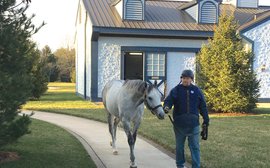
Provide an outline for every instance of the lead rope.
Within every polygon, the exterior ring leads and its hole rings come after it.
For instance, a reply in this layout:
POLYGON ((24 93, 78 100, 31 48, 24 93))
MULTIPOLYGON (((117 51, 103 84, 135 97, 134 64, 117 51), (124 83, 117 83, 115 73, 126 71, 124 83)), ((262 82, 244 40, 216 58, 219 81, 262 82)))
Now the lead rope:
POLYGON ((174 127, 174 122, 169 114, 168 115, 168 116, 170 120, 174 127))
POLYGON ((176 132, 180 133, 180 130, 176 127, 174 122, 171 116, 170 115, 169 113, 168 116, 173 126, 174 130, 176 130, 176 132))

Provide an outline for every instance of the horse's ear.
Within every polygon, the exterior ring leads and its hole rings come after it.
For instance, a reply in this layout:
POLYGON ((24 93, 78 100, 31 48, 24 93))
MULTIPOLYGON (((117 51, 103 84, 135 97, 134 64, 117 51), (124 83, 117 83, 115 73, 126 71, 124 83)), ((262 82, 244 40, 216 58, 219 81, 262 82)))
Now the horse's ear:
POLYGON ((157 84, 157 80, 154 81, 154 85, 156 88, 157 84))
POLYGON ((143 82, 145 83, 145 87, 146 89, 148 85, 147 82, 143 82))

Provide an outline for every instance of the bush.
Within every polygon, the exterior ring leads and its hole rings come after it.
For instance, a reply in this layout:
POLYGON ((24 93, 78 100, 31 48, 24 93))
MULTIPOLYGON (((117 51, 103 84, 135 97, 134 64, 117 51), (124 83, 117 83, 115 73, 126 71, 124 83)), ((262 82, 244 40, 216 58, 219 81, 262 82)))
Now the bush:
POLYGON ((29 129, 29 125, 31 122, 30 118, 26 115, 21 116, 23 117, 18 117, 12 121, 4 124, 1 124, 0 133, 0 147, 12 142, 14 142, 19 138, 25 134, 26 134, 30 133, 29 129))
POLYGON ((255 108, 258 97, 259 87, 259 81, 256 80, 256 76, 252 70, 253 58, 253 53, 244 51, 242 42, 240 38, 236 33, 237 25, 234 21, 235 18, 222 15, 219 20, 219 24, 214 31, 214 37, 208 44, 203 46, 197 57, 197 71, 196 76, 198 85, 203 89, 205 95, 210 109, 216 112, 248 112, 255 108))

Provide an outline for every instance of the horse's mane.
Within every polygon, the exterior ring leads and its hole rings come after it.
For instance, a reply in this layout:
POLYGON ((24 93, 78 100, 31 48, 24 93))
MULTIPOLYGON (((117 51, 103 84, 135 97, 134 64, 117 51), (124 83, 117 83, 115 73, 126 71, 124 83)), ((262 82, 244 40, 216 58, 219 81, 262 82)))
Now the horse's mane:
POLYGON ((145 82, 141 80, 125 80, 124 85, 123 83, 123 87, 124 87, 129 90, 133 90, 138 92, 140 93, 144 93, 144 92, 146 88, 146 82, 145 82))
POLYGON ((125 83, 124 81, 123 87, 124 87, 129 90, 134 90, 142 94, 146 91, 144 90, 147 89, 147 93, 149 93, 154 87, 154 85, 150 85, 149 87, 149 84, 147 88, 146 85, 147 87, 147 83, 145 81, 139 80, 125 80, 125 83))

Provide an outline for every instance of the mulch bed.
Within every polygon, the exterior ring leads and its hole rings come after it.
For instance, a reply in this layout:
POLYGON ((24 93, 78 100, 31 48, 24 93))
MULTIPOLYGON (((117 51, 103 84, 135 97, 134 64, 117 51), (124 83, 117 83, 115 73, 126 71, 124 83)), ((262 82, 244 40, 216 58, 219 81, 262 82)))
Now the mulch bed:
POLYGON ((19 155, 15 152, 0 152, 0 163, 6 162, 19 160, 20 159, 19 155))
POLYGON ((103 102, 94 102, 95 105, 103 105, 103 102))
POLYGON ((254 113, 211 113, 208 115, 218 117, 237 117, 244 116, 248 116, 257 115, 254 113))

